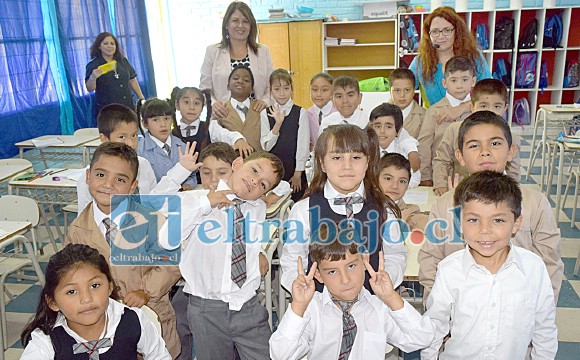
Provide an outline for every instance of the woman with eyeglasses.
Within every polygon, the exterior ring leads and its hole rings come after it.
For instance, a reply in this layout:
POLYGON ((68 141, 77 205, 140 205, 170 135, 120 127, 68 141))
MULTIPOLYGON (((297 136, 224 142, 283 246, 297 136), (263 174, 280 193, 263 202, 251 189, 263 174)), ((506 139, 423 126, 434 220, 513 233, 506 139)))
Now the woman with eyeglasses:
MULTIPOLYGON (((436 103, 445 96, 446 90, 442 82, 444 75, 444 66, 448 60, 455 56, 463 55, 470 59, 475 66, 477 81, 492 77, 489 66, 481 52, 476 46, 476 41, 474 36, 469 30, 463 19, 450 7, 444 6, 436 9, 428 16, 423 25, 422 34, 419 47, 418 54, 412 62, 409 68, 415 75, 421 90, 422 98, 426 108, 436 103)), ((458 118, 465 112, 469 112, 469 102, 459 106, 451 108, 443 112, 440 116, 445 117, 442 121, 451 121, 458 118)))

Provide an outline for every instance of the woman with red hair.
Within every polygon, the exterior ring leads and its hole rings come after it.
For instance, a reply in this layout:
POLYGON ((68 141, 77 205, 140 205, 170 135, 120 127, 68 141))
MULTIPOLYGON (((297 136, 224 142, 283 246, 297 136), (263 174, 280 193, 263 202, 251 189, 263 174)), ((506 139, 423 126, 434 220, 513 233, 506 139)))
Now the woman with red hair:
MULTIPOLYGON (((475 66, 477 80, 492 78, 490 68, 481 52, 477 47, 475 37, 470 32, 463 19, 450 7, 444 6, 436 9, 428 16, 423 25, 418 54, 409 67, 413 72, 421 89, 422 98, 427 107, 438 102, 445 96, 446 90, 442 83, 444 76, 444 67, 447 61, 453 57, 461 55, 470 59, 475 66)), ((470 109, 467 103, 446 111, 442 115, 446 117, 443 121, 451 121, 470 109)))

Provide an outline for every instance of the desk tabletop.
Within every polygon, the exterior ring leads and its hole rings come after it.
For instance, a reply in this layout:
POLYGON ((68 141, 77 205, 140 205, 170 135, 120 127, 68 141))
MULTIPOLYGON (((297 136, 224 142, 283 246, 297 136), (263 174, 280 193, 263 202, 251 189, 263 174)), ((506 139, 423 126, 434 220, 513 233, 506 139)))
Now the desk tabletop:
POLYGON ((22 221, 0 221, 0 241, 4 240, 11 237, 16 234, 31 227, 32 224, 30 222, 22 221))
POLYGON ((16 143, 15 145, 18 147, 27 148, 36 148, 32 140, 47 140, 53 138, 57 138, 62 141, 62 143, 51 145, 47 147, 66 148, 70 148, 77 147, 85 143, 87 143, 96 139, 100 139, 98 135, 46 135, 16 143))
POLYGON ((103 143, 102 142, 99 137, 96 139, 83 144, 84 147, 92 148, 96 148, 103 143))
POLYGON ((31 166, 27 164, 13 164, 15 165, 10 164, 12 165, 1 165, 0 168, 0 181, 4 181, 24 171, 32 169, 32 166, 31 166))
MULTIPOLYGON (((45 172, 52 171, 56 173, 37 178, 31 181, 25 180, 14 180, 14 177, 8 184, 13 187, 32 188, 64 188, 71 189, 76 188, 77 181, 73 179, 70 179, 63 175, 66 171, 58 171, 63 169, 50 168, 45 170, 45 172), (57 177, 61 180, 53 180, 53 177, 57 177)), ((73 169, 76 170, 85 170, 83 169, 73 169)))
POLYGON ((577 107, 573 104, 554 105, 550 104, 542 104, 541 103, 540 108, 545 110, 549 112, 561 112, 576 113, 580 113, 580 107, 577 107))

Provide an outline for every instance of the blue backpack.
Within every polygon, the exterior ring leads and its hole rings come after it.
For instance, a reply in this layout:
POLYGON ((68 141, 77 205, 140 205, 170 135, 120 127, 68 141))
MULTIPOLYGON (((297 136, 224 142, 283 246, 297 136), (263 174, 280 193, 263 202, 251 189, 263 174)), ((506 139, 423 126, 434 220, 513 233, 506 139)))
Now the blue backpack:
POLYGON ((519 88, 530 88, 534 87, 535 83, 536 74, 537 54, 536 52, 526 52, 518 55, 517 66, 515 81, 515 86, 519 88))
POLYGON ((489 43, 486 25, 484 24, 478 24, 476 27, 476 39, 481 48, 485 50, 489 49, 489 43))
POLYGON ((409 53, 418 51, 419 42, 418 35, 413 19, 409 16, 405 16, 404 21, 400 22, 401 32, 401 46, 404 50, 404 53, 409 53))
POLYGON ((527 98, 520 98, 514 102, 513 109, 513 114, 512 121, 517 124, 521 126, 525 125, 529 125, 531 123, 530 112, 530 107, 527 98))
POLYGON ((560 47, 560 43, 562 39, 563 27, 562 17, 561 13, 559 13, 546 18, 544 27, 543 48, 554 48, 560 47))
POLYGON ((564 82, 563 85, 566 88, 578 87, 580 84, 580 68, 579 64, 575 61, 571 61, 567 60, 565 66, 564 82))
POLYGON ((544 88, 548 87, 548 78, 547 65, 544 59, 541 62, 540 70, 539 85, 539 89, 540 87, 542 94, 544 90, 544 88))
POLYGON ((508 89, 511 85, 511 64, 507 63, 503 58, 498 58, 494 63, 492 76, 496 79, 501 80, 508 89))

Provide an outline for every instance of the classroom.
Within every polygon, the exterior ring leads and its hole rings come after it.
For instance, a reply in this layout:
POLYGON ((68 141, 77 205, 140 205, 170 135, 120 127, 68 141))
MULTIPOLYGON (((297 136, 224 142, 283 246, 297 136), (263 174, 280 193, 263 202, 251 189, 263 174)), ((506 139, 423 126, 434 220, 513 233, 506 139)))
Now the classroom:
POLYGON ((580 0, 322 0, 314 2, 291 0, 92 0, 13 0, 0 2, 0 306, 0 360, 69 358, 242 359, 577 359, 580 344, 580 92, 580 0))

